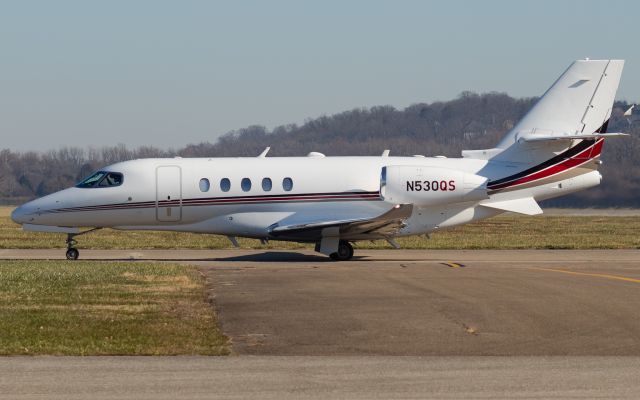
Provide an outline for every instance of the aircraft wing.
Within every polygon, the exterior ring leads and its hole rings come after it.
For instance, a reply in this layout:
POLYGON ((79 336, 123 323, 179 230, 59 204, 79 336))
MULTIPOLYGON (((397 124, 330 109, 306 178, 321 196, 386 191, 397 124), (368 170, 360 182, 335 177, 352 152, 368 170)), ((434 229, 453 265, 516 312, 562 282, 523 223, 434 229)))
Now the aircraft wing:
POLYGON ((278 239, 312 241, 318 241, 325 235, 338 236, 345 240, 366 239, 377 239, 392 236, 405 226, 405 220, 412 214, 413 204, 401 204, 395 206, 390 210, 378 216, 370 218, 337 219, 327 220, 318 220, 310 216, 306 218, 302 216, 292 224, 285 224, 276 223, 270 227, 270 236, 278 239))

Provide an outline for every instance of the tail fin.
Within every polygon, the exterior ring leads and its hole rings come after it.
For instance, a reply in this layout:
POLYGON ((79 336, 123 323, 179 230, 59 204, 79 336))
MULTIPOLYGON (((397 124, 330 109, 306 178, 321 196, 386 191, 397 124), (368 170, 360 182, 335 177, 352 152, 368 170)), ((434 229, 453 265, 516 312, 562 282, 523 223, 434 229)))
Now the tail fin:
POLYGON ((624 63, 624 60, 579 60, 572 63, 569 67, 547 91, 527 114, 522 119, 502 140, 497 147, 502 148, 507 148, 521 137, 529 135, 544 135, 589 134, 605 130, 611 113, 615 95, 619 84, 624 63))
POLYGON ((506 135, 494 149, 462 152, 464 157, 491 159, 510 161, 524 161, 535 162, 567 148, 572 142, 557 141, 537 143, 536 138, 567 138, 584 139, 585 135, 606 132, 608 121, 611 115, 614 98, 619 84, 624 63, 624 60, 579 60, 572 63, 569 67, 547 91, 534 106, 506 135))

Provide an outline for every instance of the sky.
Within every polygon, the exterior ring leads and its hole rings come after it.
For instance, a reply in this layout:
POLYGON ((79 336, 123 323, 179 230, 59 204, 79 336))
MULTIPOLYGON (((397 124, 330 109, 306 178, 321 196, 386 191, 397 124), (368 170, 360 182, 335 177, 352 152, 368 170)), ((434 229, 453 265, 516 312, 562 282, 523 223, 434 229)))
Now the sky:
POLYGON ((130 147, 145 145, 176 149, 190 143, 211 142, 228 131, 258 124, 270 128, 360 107, 388 104, 400 109, 415 103, 453 99, 466 90, 479 92, 500 91, 520 98, 541 95, 575 58, 618 58, 627 60, 617 98, 632 101, 640 100, 639 1, 506 1, 488 0, 480 1, 272 0, 266 1, 58 0, 54 1, 0 0, 0 149, 43 151, 68 146, 97 147, 122 143, 130 147))

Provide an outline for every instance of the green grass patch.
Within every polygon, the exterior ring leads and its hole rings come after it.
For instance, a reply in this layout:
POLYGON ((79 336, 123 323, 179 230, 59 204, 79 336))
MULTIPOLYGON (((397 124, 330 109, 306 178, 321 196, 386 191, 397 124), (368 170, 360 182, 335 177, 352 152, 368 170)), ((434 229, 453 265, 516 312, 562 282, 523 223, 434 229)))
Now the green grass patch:
MULTIPOLYGON (((428 240, 424 235, 397 239, 402 248, 421 249, 605 249, 640 248, 640 216, 550 216, 542 215, 533 217, 508 214, 490 219, 433 233, 428 240)), ((121 231, 105 229, 79 237, 79 248, 94 249, 219 249, 232 247, 227 238, 218 235, 144 231, 121 231)), ((9 217, 12 207, 0 207, 0 248, 28 249, 37 248, 65 248, 65 235, 59 234, 27 232, 11 221, 9 217)), ((238 239, 242 248, 286 249, 312 248, 312 246, 296 243, 271 241, 268 245, 261 245, 258 240, 238 239)), ((358 242, 357 248, 379 248, 390 247, 384 240, 374 242, 358 242)))
POLYGON ((204 287, 204 279, 195 267, 178 265, 129 262, 43 261, 0 261, 0 355, 177 355, 186 354, 223 355, 228 353, 227 340, 219 330, 213 310, 207 302, 204 287))

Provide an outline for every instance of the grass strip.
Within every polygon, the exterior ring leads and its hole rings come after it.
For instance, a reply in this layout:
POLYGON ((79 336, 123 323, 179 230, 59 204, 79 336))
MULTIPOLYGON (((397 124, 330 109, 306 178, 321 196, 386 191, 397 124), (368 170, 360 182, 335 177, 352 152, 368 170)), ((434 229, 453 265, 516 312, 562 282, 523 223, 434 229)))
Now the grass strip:
POLYGON ((186 354, 219 355, 228 354, 227 340, 217 326, 217 320, 205 296, 204 279, 195 267, 169 264, 140 263, 136 262, 38 261, 0 261, 0 355, 179 355, 186 354))

